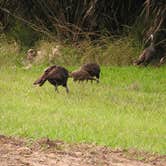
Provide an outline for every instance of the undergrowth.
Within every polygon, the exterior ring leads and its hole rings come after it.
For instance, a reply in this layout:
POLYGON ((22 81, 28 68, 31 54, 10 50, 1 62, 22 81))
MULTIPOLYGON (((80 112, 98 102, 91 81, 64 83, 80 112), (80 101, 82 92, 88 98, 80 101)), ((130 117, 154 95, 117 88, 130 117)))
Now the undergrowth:
MULTIPOLYGON (((39 58, 37 65, 45 63, 46 64, 50 64, 71 65, 69 66, 78 64, 79 65, 83 63, 90 62, 96 62, 103 65, 116 65, 123 66, 132 64, 133 60, 139 55, 142 48, 139 46, 131 36, 126 37, 118 38, 117 39, 111 38, 102 38, 96 41, 81 41, 78 43, 71 44, 69 43, 56 42, 48 40, 40 40, 36 42, 33 48, 41 52, 42 57, 39 58), (49 61, 49 60, 54 48, 56 48, 57 45, 60 53, 49 61)), ((23 61, 26 57, 26 53, 29 48, 20 48, 20 45, 15 41, 10 39, 10 41, 6 39, 4 35, 1 35, 0 42, 1 43, 0 48, 0 65, 6 64, 23 65, 23 61)))

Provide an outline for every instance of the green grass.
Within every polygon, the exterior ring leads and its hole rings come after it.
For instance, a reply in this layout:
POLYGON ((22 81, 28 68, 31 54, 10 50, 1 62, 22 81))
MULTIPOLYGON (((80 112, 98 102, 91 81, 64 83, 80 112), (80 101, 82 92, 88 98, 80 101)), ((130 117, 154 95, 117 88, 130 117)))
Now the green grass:
POLYGON ((43 137, 48 137, 52 139, 60 139, 69 142, 91 142, 112 147, 131 148, 153 152, 157 152, 161 154, 166 154, 166 71, 165 67, 159 68, 113 67, 102 67, 101 80, 99 84, 83 83, 82 84, 74 83, 70 78, 69 83, 70 93, 66 94, 64 87, 59 87, 60 94, 54 92, 53 86, 47 83, 41 87, 34 87, 32 84, 39 76, 43 72, 44 66, 37 67, 27 70, 17 67, 6 67, 4 66, 0 68, 0 132, 1 134, 31 138, 35 139, 43 137))

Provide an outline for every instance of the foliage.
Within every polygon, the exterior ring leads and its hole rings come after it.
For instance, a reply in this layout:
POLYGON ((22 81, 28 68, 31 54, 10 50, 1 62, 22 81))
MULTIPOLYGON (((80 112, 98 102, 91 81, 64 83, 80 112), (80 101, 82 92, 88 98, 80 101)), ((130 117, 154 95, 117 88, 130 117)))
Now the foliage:
POLYGON ((16 21, 13 26, 13 28, 5 35, 10 36, 12 36, 15 40, 16 42, 20 44, 21 48, 30 47, 32 47, 37 40, 39 39, 39 35, 36 33, 29 27, 24 24, 22 24, 18 21, 16 21))
POLYGON ((6 32, 10 32, 13 27, 16 26, 14 33, 14 35, 26 44, 35 43, 32 41, 38 39, 37 35, 35 39, 33 39, 34 34, 26 27, 29 27, 36 31, 41 33, 54 40, 58 40, 77 42, 83 39, 90 39, 92 40, 97 39, 104 35, 104 36, 121 35, 126 32, 132 32, 137 40, 143 41, 142 44, 147 44, 149 40, 150 34, 154 33, 155 39, 155 44, 165 48, 166 29, 165 31, 166 23, 166 5, 165 0, 141 0, 137 1, 131 0, 126 1, 122 0, 110 0, 112 1, 105 0, 101 1, 97 0, 84 0, 80 1, 76 0, 58 0, 40 1, 28 0, 30 1, 13 0, 12 2, 8 0, 0 0, 0 21, 1 29, 6 32), (17 23, 13 20, 19 20, 19 24, 17 23), (20 34, 16 31, 20 30, 20 34), (21 22, 24 25, 19 25, 21 22))
MULTIPOLYGON (((53 64, 66 65, 78 65, 89 62, 96 62, 103 65, 120 65, 122 66, 127 65, 131 65, 134 59, 141 53, 142 47, 137 43, 135 41, 131 36, 121 38, 114 38, 104 37, 94 41, 86 40, 79 42, 79 44, 72 44, 61 42, 54 42, 51 40, 41 40, 35 43, 34 48, 40 52, 40 56, 37 56, 34 65, 45 64, 49 65, 53 64), (59 54, 56 56, 53 55, 53 50, 57 47, 55 46, 59 46, 59 54)), ((0 55, 1 65, 18 65, 22 64, 26 57, 26 53, 28 49, 26 48, 20 52, 20 48, 17 42, 11 40, 9 45, 8 41, 3 34, 1 42, 0 55)))
POLYGON ((0 66, 7 65, 14 65, 12 66, 18 65, 20 64, 22 56, 20 52, 20 47, 15 40, 11 39, 10 40, 6 37, 7 36, 3 34, 1 35, 0 36, 0 66))
POLYGON ((146 0, 144 4, 144 8, 142 9, 141 13, 136 21, 133 29, 134 33, 138 38, 142 38, 145 45, 148 45, 149 43, 150 35, 153 34, 154 34, 154 42, 157 47, 164 48, 166 49, 166 9, 166 5, 165 0, 157 0, 159 1, 153 0, 146 0))
POLYGON ((1 0, 1 13, 3 13, 2 17, 4 21, 4 26, 9 25, 12 17, 5 17, 6 15, 11 16, 24 22, 35 30, 43 33, 51 38, 55 38, 55 34, 59 39, 66 39, 74 41, 82 40, 80 39, 85 38, 89 38, 93 39, 108 32, 111 34, 120 34, 123 30, 124 25, 132 26, 140 12, 144 0, 137 1, 129 0, 128 1, 116 0, 109 1, 105 0, 101 1, 97 0, 84 0, 80 1, 76 0, 66 0, 62 1, 60 0, 52 1, 54 0, 44 1, 38 1, 31 0, 22 2, 21 0, 14 1, 10 2, 11 1, 1 0))

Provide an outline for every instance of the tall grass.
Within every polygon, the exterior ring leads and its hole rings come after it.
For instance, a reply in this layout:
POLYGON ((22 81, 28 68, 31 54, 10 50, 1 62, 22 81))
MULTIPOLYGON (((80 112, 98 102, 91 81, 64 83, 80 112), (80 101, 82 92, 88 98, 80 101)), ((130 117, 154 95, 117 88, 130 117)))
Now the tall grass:
MULTIPOLYGON (((15 68, 2 66, 0 70, 0 134, 18 136, 35 139, 43 137, 48 137, 54 139, 60 139, 69 142, 84 142, 95 143, 112 147, 131 148, 135 148, 151 152, 157 152, 161 154, 166 154, 166 144, 166 106, 165 102, 166 98, 166 93, 165 78, 163 77, 166 73, 165 67, 161 68, 111 67, 102 67, 101 80, 99 84, 84 83, 80 84, 74 83, 70 78, 69 83, 70 93, 66 94, 64 87, 59 87, 60 94, 54 92, 54 88, 47 82, 42 88, 32 86, 33 81, 40 75, 45 66, 34 67, 30 70, 25 70, 18 67, 15 68)), ((72 68, 66 67, 70 70, 72 68)))
POLYGON ((136 59, 140 53, 142 49, 141 45, 135 41, 132 37, 133 36, 128 36, 126 37, 116 38, 104 37, 100 39, 95 41, 85 40, 82 41, 77 44, 61 43, 50 41, 45 40, 37 42, 35 46, 37 50, 41 50, 44 54, 43 58, 47 61, 49 56, 52 52, 52 49, 59 45, 59 49, 60 55, 56 56, 51 63, 55 63, 64 65, 70 65, 68 66, 79 64, 90 62, 96 62, 100 64, 107 65, 118 65, 120 66, 131 65, 134 59, 136 59))
MULTIPOLYGON (((51 40, 45 39, 39 41, 35 43, 34 47, 36 50, 41 52, 41 55, 36 58, 34 65, 45 64, 49 65, 50 64, 56 64, 72 66, 73 65, 79 65, 83 63, 90 62, 96 62, 103 65, 117 65, 122 66, 131 65, 134 59, 136 59, 142 50, 142 46, 137 43, 132 36, 125 36, 127 37, 116 38, 104 37, 100 39, 95 41, 85 40, 82 41, 78 44, 73 44, 62 42, 56 42, 51 40), (52 56, 53 49, 57 47, 55 46, 59 46, 59 54, 55 56, 52 56), (52 58, 50 61, 50 54, 52 58)), ((12 66, 18 65, 20 66, 24 64, 23 62, 26 58, 26 53, 29 48, 23 47, 13 39, 8 40, 4 35, 0 35, 0 64, 3 65, 14 65, 12 66)))
POLYGON ((23 58, 23 56, 20 52, 20 47, 16 42, 15 40, 8 40, 5 35, 1 34, 0 35, 0 66, 7 65, 11 65, 15 66, 16 64, 19 65, 21 61, 21 58, 23 58))

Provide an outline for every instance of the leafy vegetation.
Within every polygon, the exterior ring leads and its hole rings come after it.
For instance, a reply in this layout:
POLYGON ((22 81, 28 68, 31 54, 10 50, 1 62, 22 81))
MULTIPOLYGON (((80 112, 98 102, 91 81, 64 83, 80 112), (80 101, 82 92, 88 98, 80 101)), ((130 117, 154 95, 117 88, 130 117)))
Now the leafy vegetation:
MULTIPOLYGON (((120 66, 131 65, 133 61, 140 53, 142 49, 142 48, 141 44, 135 42, 133 38, 129 36, 128 37, 124 37, 120 39, 109 38, 104 37, 99 40, 95 41, 84 40, 78 44, 73 44, 58 42, 54 42, 51 40, 41 40, 35 43, 35 47, 36 49, 41 51, 43 56, 42 57, 37 64, 44 64, 42 63, 49 65, 48 58, 49 60, 49 55, 52 54, 52 49, 56 47, 58 44, 60 53, 50 64, 69 65, 69 66, 78 64, 77 65, 88 62, 96 62, 100 64, 107 65, 118 65, 120 66)), ((25 48, 20 51, 20 46, 14 40, 9 42, 9 40, 3 35, 0 40, 1 44, 0 49, 0 64, 3 65, 23 65, 23 60, 25 59, 26 55, 27 49, 25 48)))
MULTIPOLYGON (((35 32, 44 34, 49 38, 55 40, 62 40, 76 42, 80 41, 83 39, 89 39, 93 40, 104 35, 105 36, 121 35, 129 31, 133 33, 136 39, 144 39, 144 43, 148 43, 147 42, 151 33, 156 34, 156 41, 157 43, 165 39, 160 37, 165 35, 166 5, 165 0, 141 0, 137 1, 131 0, 126 1, 122 0, 113 0, 109 1, 105 0, 101 1, 97 0, 81 0, 83 1, 64 0, 63 2, 60 0, 38 1, 31 0, 22 2, 21 0, 13 0, 12 2, 8 0, 0 0, 0 23, 2 31, 7 32, 13 31, 13 27, 20 29, 20 27, 24 27, 21 34, 30 32, 29 27, 31 27, 35 32)), ((23 35, 20 35, 17 29, 15 29, 14 33, 11 34, 16 38, 21 37, 20 40, 22 40, 23 35)), ((32 44, 29 40, 27 44, 32 44)))

